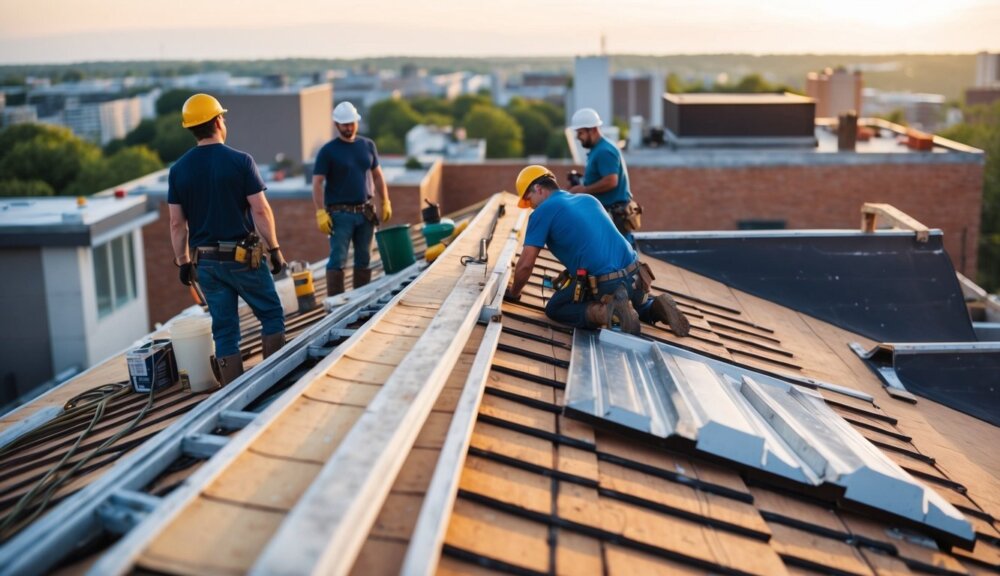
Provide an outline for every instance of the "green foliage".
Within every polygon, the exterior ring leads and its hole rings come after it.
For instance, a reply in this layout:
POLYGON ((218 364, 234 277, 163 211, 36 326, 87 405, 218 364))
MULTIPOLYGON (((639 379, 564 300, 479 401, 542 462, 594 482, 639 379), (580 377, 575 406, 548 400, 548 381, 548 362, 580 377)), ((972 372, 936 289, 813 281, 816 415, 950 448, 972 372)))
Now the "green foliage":
POLYGON ((1000 290, 1000 101, 988 106, 976 106, 964 110, 965 122, 942 132, 942 136, 983 150, 985 155, 983 201, 979 258, 978 283, 986 289, 995 292, 1000 290))
POLYGON ((380 154, 401 154, 405 153, 405 148, 404 141, 393 134, 387 133, 377 137, 374 140, 377 148, 380 154))
POLYGON ((411 156, 412 157, 408 157, 405 163, 405 168, 408 170, 418 170, 424 168, 420 161, 416 158, 411 156))
MULTIPOLYGON (((522 147, 525 155, 545 154, 548 146, 549 136, 553 128, 547 117, 541 112, 527 106, 522 105, 508 109, 509 113, 521 127, 523 134, 522 147)), ((489 144, 487 150, 489 151, 489 144)))
POLYGON ((441 127, 453 126, 455 124, 453 116, 445 115, 432 112, 424 115, 422 124, 424 124, 441 127))
POLYGON ((56 140, 67 140, 75 137, 68 128, 36 123, 25 123, 11 126, 0 131, 0 160, 4 157, 19 143, 40 138, 56 140))
POLYGON ((181 114, 177 112, 157 118, 155 122, 155 136, 149 144, 150 148, 157 152, 162 161, 168 163, 175 161, 196 143, 195 139, 189 131, 181 126, 181 114))
POLYGON ((480 105, 483 106, 493 106, 490 97, 482 95, 463 95, 454 99, 452 103, 452 116, 461 124, 465 124, 465 119, 474 106, 480 105))
POLYGON ((907 126, 908 124, 906 120, 904 110, 898 107, 887 114, 876 114, 874 117, 883 119, 890 122, 903 126, 907 126))
POLYGON ((26 197, 53 196, 55 193, 51 186, 43 181, 35 179, 29 180, 8 179, 6 180, 0 180, 0 197, 26 197))
POLYGON ((70 135, 69 138, 60 139, 43 136, 17 143, 0 161, 0 178, 8 178, 24 180, 38 179, 44 181, 58 193, 63 193, 78 175, 85 164, 100 156, 101 152, 96 146, 70 135))
POLYGON ((125 146, 150 145, 157 135, 157 130, 156 121, 151 119, 143 119, 130 133, 126 135, 124 142, 125 146))
POLYGON ((373 105, 368 113, 368 124, 373 135, 377 138, 383 138, 390 135, 396 139, 394 146, 401 149, 407 132, 422 121, 421 115, 413 109, 408 101, 397 99, 387 99, 373 105))
POLYGON ((156 113, 158 117, 174 113, 178 113, 182 110, 184 102, 195 93, 189 89, 178 88, 166 91, 156 100, 156 113))
POLYGON ((418 113, 425 116, 431 114, 437 114, 445 116, 451 116, 452 112, 452 105, 447 99, 425 96, 420 96, 408 100, 411 107, 418 113))
POLYGON ((89 195, 135 179, 163 168, 163 165, 156 153, 143 146, 134 146, 123 149, 107 158, 103 157, 88 158, 83 164, 77 178, 66 190, 65 195, 89 195))
POLYGON ((503 110, 495 107, 490 104, 480 104, 472 107, 465 117, 464 125, 470 138, 485 138, 487 145, 487 158, 514 158, 523 156, 523 131, 517 120, 503 110))
POLYGON ((545 154, 550 158, 568 158, 570 154, 568 143, 564 132, 562 128, 555 128, 549 135, 548 141, 545 154))

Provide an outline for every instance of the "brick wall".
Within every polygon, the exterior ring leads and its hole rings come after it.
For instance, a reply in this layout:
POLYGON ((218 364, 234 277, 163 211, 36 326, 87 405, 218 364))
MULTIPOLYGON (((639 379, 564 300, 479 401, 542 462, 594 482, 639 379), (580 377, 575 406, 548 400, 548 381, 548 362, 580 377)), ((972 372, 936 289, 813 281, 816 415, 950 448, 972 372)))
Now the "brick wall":
MULTIPOLYGON (((630 178, 634 195, 644 207, 643 230, 733 230, 743 220, 783 220, 789 229, 818 228, 859 228, 861 205, 865 202, 890 203, 926 225, 944 230, 946 248, 957 268, 969 277, 975 277, 983 172, 981 163, 937 163, 933 164, 837 165, 746 167, 630 167, 630 178)), ((525 162, 490 162, 483 164, 438 164, 419 185, 391 186, 394 215, 389 225, 400 223, 420 224, 424 197, 440 203, 443 215, 458 210, 504 190, 513 191, 515 177, 525 162)), ((189 292, 177 280, 169 239, 169 218, 165 204, 161 203, 161 218, 144 228, 151 323, 163 322, 191 304, 189 292)), ((316 230, 311 198, 269 197, 275 215, 280 243, 287 260, 320 261, 328 256, 328 244, 316 230)), ((554 164, 550 166, 563 183, 571 164, 554 164)))
MULTIPOLYGON (((745 167, 630 167, 629 174, 634 197, 644 207, 643 230, 734 230, 742 220, 784 220, 788 229, 821 228, 857 229, 860 225, 860 207, 865 202, 890 203, 931 228, 941 228, 945 235, 945 245, 957 269, 974 279, 982 197, 983 165, 975 163, 892 164, 866 165, 848 163, 833 165, 745 167)), ((483 199, 500 190, 513 190, 517 173, 526 164, 493 162, 481 165, 445 164, 442 181, 442 211, 452 211, 483 199)), ((562 164, 549 166, 564 185, 565 174, 574 166, 562 164)))

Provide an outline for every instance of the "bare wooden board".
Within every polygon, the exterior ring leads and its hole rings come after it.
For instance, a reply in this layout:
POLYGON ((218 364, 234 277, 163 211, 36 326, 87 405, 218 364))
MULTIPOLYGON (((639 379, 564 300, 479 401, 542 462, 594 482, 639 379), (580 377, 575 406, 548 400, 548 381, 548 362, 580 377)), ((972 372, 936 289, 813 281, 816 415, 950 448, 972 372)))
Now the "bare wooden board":
POLYGON ((210 484, 206 487, 204 494, 216 500, 224 501, 282 512, 286 512, 292 507, 319 472, 320 467, 319 463, 276 458, 246 450, 210 484))
POLYGON ((548 515, 551 511, 552 499, 551 493, 552 479, 545 476, 475 456, 470 455, 466 460, 460 480, 460 489, 542 514, 548 515))
POLYGON ((447 545, 535 571, 546 572, 549 568, 549 546, 547 541, 548 531, 547 526, 502 512, 459 498, 456 502, 450 521, 445 540, 447 545))
POLYGON ((337 447, 350 428, 363 412, 363 408, 317 401, 306 398, 301 398, 286 410, 253 442, 250 449, 262 454, 293 459, 324 463, 337 447))
POLYGON ((771 542, 772 548, 782 555, 802 559, 817 565, 852 574, 864 575, 872 573, 866 562, 855 547, 841 541, 807 532, 780 524, 772 523, 771 528, 773 536, 771 542))

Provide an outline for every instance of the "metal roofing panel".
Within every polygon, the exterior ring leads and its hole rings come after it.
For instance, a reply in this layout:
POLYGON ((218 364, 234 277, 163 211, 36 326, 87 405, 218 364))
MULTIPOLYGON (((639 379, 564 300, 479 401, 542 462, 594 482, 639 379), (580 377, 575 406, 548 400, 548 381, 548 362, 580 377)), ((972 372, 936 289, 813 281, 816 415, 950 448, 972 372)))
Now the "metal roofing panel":
POLYGON ((605 330, 596 333, 579 329, 575 334, 565 398, 567 413, 636 430, 663 439, 684 440, 698 451, 811 486, 832 485, 841 489, 846 500, 909 520, 965 542, 973 540, 972 527, 952 505, 912 477, 834 412, 818 393, 750 369, 716 360, 664 343, 653 342, 605 330))

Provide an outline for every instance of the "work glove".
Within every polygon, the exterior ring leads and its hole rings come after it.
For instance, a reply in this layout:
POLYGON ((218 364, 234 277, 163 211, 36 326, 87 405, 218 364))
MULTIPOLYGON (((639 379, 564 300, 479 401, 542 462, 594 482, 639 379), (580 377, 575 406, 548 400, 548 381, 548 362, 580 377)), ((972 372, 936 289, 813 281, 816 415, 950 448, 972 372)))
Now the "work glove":
POLYGON ((192 278, 193 268, 191 263, 186 263, 179 266, 179 278, 182 284, 189 286, 192 284, 193 276, 192 278))
POLYGON ((282 254, 279 247, 274 247, 269 250, 269 257, 272 275, 278 275, 288 266, 282 254))
POLYGON ((387 197, 382 204, 382 222, 385 223, 391 218, 392 214, 392 209, 390 200, 387 197))
POLYGON ((333 223, 329 214, 326 210, 321 208, 316 211, 316 220, 317 226, 320 232, 327 235, 332 235, 333 223))

